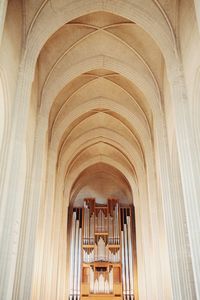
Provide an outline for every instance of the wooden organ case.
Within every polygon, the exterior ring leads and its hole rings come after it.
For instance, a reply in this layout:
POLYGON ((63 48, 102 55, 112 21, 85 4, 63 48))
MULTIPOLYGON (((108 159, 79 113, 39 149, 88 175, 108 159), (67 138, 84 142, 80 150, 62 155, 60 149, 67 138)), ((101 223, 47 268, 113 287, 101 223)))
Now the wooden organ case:
POLYGON ((134 300, 133 256, 133 247, 131 207, 124 207, 120 206, 118 201, 114 199, 108 199, 107 205, 96 204, 95 199, 84 199, 84 208, 73 208, 72 222, 71 245, 70 274, 70 293, 69 300, 98 300, 102 299, 119 300, 134 300))

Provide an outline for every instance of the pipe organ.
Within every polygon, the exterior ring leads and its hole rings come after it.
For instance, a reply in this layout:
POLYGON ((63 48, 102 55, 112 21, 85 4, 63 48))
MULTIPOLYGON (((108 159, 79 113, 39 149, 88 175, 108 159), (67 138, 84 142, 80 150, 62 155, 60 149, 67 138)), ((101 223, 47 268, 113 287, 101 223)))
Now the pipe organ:
POLYGON ((133 253, 133 247, 131 207, 121 207, 116 199, 109 199, 106 205, 97 204, 94 199, 85 199, 83 207, 73 209, 71 233, 71 246, 70 269, 70 293, 69 300, 95 300, 99 300, 103 298, 108 298, 111 300, 117 299, 130 300, 134 300, 133 253))
POLYGON ((82 208, 75 208, 73 209, 72 222, 71 242, 70 257, 70 300, 80 299, 81 277, 82 247, 82 208))

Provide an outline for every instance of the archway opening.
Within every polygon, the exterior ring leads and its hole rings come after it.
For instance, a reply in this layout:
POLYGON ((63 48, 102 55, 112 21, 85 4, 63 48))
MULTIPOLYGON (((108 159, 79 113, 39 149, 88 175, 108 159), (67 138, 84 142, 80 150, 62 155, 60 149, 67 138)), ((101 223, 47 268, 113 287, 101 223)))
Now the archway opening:
POLYGON ((137 291, 137 270, 136 247, 135 214, 131 189, 126 179, 118 170, 103 163, 98 163, 83 171, 79 176, 72 189, 68 218, 68 242, 70 254, 69 261, 70 270, 69 283, 69 300, 80 299, 90 300, 97 299, 122 299, 131 300, 136 299, 137 291))

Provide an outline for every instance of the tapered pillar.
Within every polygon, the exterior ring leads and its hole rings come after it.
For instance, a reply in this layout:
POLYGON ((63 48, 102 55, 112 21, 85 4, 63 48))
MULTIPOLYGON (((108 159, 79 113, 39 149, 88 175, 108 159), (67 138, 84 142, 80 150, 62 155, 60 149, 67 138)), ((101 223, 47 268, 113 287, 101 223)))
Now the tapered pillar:
POLYGON ((200 33, 200 1, 198 0, 194 0, 195 9, 197 22, 199 31, 200 33))
MULTIPOLYGON (((31 297, 31 289, 32 281, 34 281, 34 287, 36 287, 38 283, 34 280, 41 278, 39 274, 39 268, 38 264, 42 265, 42 259, 41 261, 42 254, 39 249, 42 243, 41 238, 38 246, 36 238, 37 230, 37 225, 40 224, 42 228, 41 221, 39 217, 40 213, 40 208, 44 203, 43 195, 44 175, 46 168, 46 162, 44 158, 46 151, 46 133, 48 121, 48 118, 39 114, 37 120, 35 139, 35 146, 33 156, 33 166, 32 171, 30 176, 31 178, 30 184, 27 188, 27 193, 24 197, 24 211, 28 206, 27 214, 22 215, 22 223, 24 226, 24 230, 21 231, 20 236, 20 247, 21 251, 19 254, 18 259, 21 263, 17 265, 17 272, 21 275, 15 290, 14 295, 16 299, 29 298, 31 297), (34 261, 37 261, 36 265, 35 278, 33 274, 34 268, 34 261), (32 247, 36 243, 36 247, 32 247)), ((34 289, 33 293, 37 293, 34 289)))
POLYGON ((177 64, 171 70, 169 77, 171 85, 172 100, 173 106, 174 117, 178 155, 180 166, 180 170, 182 183, 185 208, 189 237, 193 270, 194 272, 194 277, 197 299, 200 299, 200 255, 199 251, 200 247, 200 236, 199 232, 200 224, 200 203, 199 199, 200 191, 200 179, 197 161, 199 153, 197 153, 194 144, 193 134, 189 112, 189 107, 185 84, 183 75, 182 66, 177 64))
POLYGON ((0 44, 1 46, 1 41, 3 32, 5 19, 6 15, 7 6, 8 4, 8 0, 1 0, 0 3, 0 44))
POLYGON ((69 278, 70 278, 69 284, 70 294, 71 296, 69 297, 72 297, 74 289, 74 275, 73 277, 74 269, 74 256, 75 240, 75 228, 76 216, 76 212, 73 212, 72 220, 72 224, 71 241, 70 258, 70 274, 69 278))

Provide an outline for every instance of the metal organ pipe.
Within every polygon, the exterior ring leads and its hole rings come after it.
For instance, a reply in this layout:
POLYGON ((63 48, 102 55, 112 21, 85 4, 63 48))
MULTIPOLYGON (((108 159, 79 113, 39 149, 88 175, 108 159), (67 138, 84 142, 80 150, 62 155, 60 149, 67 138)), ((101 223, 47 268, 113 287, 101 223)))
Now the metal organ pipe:
POLYGON ((107 278, 105 281, 105 293, 109 293, 109 284, 107 278))
POLYGON ((117 244, 121 243, 120 242, 119 233, 119 224, 120 226, 119 221, 119 206, 117 202, 117 244))
POLYGON ((90 292, 94 291, 93 292, 94 294, 103 293, 108 294, 113 292, 113 273, 112 269, 109 273, 108 278, 105 274, 105 272, 101 271, 98 272, 97 277, 94 281, 93 278, 93 274, 91 271, 92 284, 90 281, 90 292))
POLYGON ((124 299, 127 300, 133 300, 134 298, 134 293, 133 295, 134 290, 133 271, 132 244, 131 233, 131 229, 130 208, 122 208, 121 211, 121 230, 122 254, 122 270, 124 274, 122 277, 123 279, 123 289, 124 299))
POLYGON ((86 244, 87 244, 87 240, 86 238, 87 232, 86 234, 87 229, 86 231, 87 225, 86 226, 87 220, 87 206, 85 202, 84 203, 84 228, 83 243, 86 244))
POLYGON ((89 210, 87 206, 86 209, 86 244, 89 244, 89 210))
POLYGON ((117 214, 118 206, 116 203, 114 214, 114 221, 115 219, 114 226, 114 244, 117 244, 118 240, 117 242, 117 237, 118 225, 117 214))
POLYGON ((119 262, 120 261, 120 257, 119 253, 120 255, 120 250, 118 249, 112 250, 115 252, 113 252, 110 250, 108 250, 108 258, 109 262, 119 262))
POLYGON ((91 237, 90 244, 94 244, 94 214, 93 212, 90 218, 91 221, 90 222, 91 227, 90 225, 91 228, 91 235, 90 239, 91 237))
POLYGON ((74 270, 74 258, 75 242, 75 228, 76 216, 76 212, 73 212, 72 219, 72 225, 71 242, 71 246, 70 253, 71 251, 70 268, 70 275, 71 273, 70 280, 70 300, 71 300, 73 296, 72 297, 74 290, 74 278, 73 274, 74 270))
POLYGON ((90 209, 89 209, 87 204, 85 202, 84 204, 84 234, 83 243, 86 245, 90 244, 91 240, 92 230, 90 233, 90 227, 92 227, 88 225, 90 225, 90 209))
POLYGON ((95 256, 95 260, 98 260, 98 247, 96 243, 95 242, 94 250, 95 256))
POLYGON ((76 209, 73 211, 72 220, 72 224, 71 245, 71 249, 70 270, 70 300, 74 300, 75 299, 79 300, 80 298, 80 293, 81 275, 80 271, 81 267, 81 251, 82 231, 82 209, 76 209))
POLYGON ((125 249, 125 253, 126 267, 125 265, 126 273, 126 281, 127 293, 129 296, 130 292, 130 284, 129 269, 129 257, 128 248, 127 233, 127 224, 124 224, 124 233, 125 249))
POLYGON ((90 293, 95 294, 101 293, 106 294, 112 294, 118 284, 123 286, 123 300, 133 300, 134 298, 133 255, 132 251, 131 220, 129 207, 124 208, 120 208, 118 202, 113 199, 109 200, 108 205, 108 209, 99 205, 95 206, 95 202, 91 202, 87 198, 84 202, 84 210, 78 208, 74 209, 72 217, 72 231, 70 267, 70 296, 69 300, 80 300, 81 272, 81 260, 83 256, 83 262, 88 263, 88 265, 83 265, 86 287, 84 286, 83 290, 87 290, 89 288, 90 293), (121 260, 122 283, 117 279, 120 274, 120 265, 114 263, 120 262, 121 260), (84 214, 84 226, 82 229, 82 214, 84 214), (82 247, 82 233, 83 235, 83 243, 84 247, 82 247), (100 263, 93 264, 95 261, 100 263), (121 217, 121 225, 119 223, 121 217), (114 278, 116 278, 116 282, 114 282, 114 278))
POLYGON ((112 218, 110 214, 108 216, 108 229, 109 243, 112 243, 112 218))
POLYGON ((94 293, 98 293, 98 281, 99 280, 95 279, 94 288, 94 293))
POLYGON ((86 206, 84 202, 84 225, 83 228, 84 226, 83 235, 83 244, 85 244, 86 228, 85 224, 86 220, 86 216, 85 211, 86 206))
POLYGON ((105 261, 106 259, 106 246, 105 242, 102 237, 100 237, 97 244, 97 260, 100 261, 105 261))
POLYGON ((133 258, 132 247, 131 232, 131 228, 130 224, 131 220, 130 221, 130 216, 127 216, 127 220, 128 236, 129 252, 129 260, 130 276, 130 288, 131 300, 132 300, 133 295, 134 291, 134 286, 133 269, 133 258))
POLYGON ((91 243, 90 242, 90 223, 89 225, 90 219, 90 212, 88 208, 87 209, 87 244, 91 243))
POLYGON ((107 262, 109 255, 109 253, 108 244, 105 249, 105 259, 107 262))
POLYGON ((94 262, 95 258, 94 260, 94 249, 90 250, 92 249, 83 249, 83 261, 87 263, 88 263, 94 262))
POLYGON ((86 230, 85 221, 86 223, 86 213, 85 212, 86 206, 85 202, 84 204, 84 224, 83 228, 84 226, 83 235, 83 244, 85 244, 86 230))
POLYGON ((124 299, 127 299, 125 298, 126 296, 126 281, 125 266, 126 263, 125 258, 124 242, 124 232, 125 231, 121 230, 121 243, 122 259, 122 275, 123 291, 124 299))
POLYGON ((112 267, 109 271, 109 293, 112 293, 113 291, 113 269, 112 267))
POLYGON ((116 214, 114 209, 113 218, 113 244, 115 244, 115 238, 116 232, 115 234, 116 228, 116 214))
POLYGON ((92 243, 91 242, 91 225, 90 227, 91 223, 90 225, 91 220, 90 217, 91 219, 90 211, 88 207, 88 244, 92 243))
POLYGON ((94 269, 93 271, 92 267, 90 267, 90 292, 93 293, 94 293, 94 269))
POLYGON ((79 236, 78 237, 79 227, 79 223, 76 219, 75 234, 75 249, 74 264, 74 293, 76 296, 77 292, 77 265, 78 261, 77 263, 78 252, 79 236))
POLYGON ((78 271, 77 278, 77 290, 78 300, 80 297, 80 292, 81 276, 81 250, 82 234, 82 230, 83 229, 79 228, 79 241, 78 256, 78 261, 77 270, 78 268, 77 273, 78 271))

